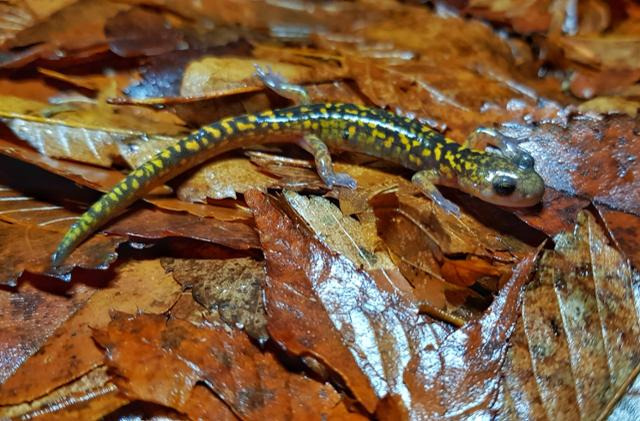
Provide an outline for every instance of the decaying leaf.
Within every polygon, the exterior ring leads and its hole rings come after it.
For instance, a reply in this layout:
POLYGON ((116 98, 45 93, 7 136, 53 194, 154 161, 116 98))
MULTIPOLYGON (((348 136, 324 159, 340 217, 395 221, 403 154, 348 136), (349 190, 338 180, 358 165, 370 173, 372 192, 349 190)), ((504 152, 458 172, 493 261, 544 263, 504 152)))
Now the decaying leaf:
POLYGON ((248 190, 254 188, 264 190, 281 186, 280 182, 275 178, 260 172, 257 168, 246 159, 242 158, 228 158, 226 159, 219 159, 214 162, 207 164, 190 176, 177 188, 177 194, 182 200, 194 202, 206 202, 208 198, 215 199, 236 198, 238 193, 244 193, 248 190))
MULTIPOLYGON (((68 7, 61 7, 47 19, 40 21, 38 25, 32 26, 13 37, 3 45, 5 49, 13 48, 17 51, 4 54, 0 63, 1 67, 16 67, 30 62, 40 57, 53 60, 64 56, 69 53, 74 53, 80 56, 92 55, 107 50, 107 44, 103 29, 106 20, 120 11, 132 6, 105 0, 82 0, 74 2, 66 2, 68 7), (84 36, 77 36, 80 32, 84 36)), ((42 15, 46 16, 46 11, 53 12, 56 8, 55 3, 46 5, 42 15)), ((38 6, 33 8, 38 11, 38 6)))
MULTIPOLYGON (((8 156, 37 166, 51 172, 62 176, 82 185, 101 191, 107 191, 114 185, 122 180, 123 174, 118 171, 98 168, 84 164, 58 160, 41 155, 28 148, 5 141, 0 139, 0 154, 8 156)), ((173 211, 185 211, 193 215, 201 217, 208 217, 224 221, 248 220, 251 216, 246 207, 228 204, 227 206, 205 206, 201 204, 182 201, 172 197, 166 197, 166 193, 171 190, 165 186, 156 188, 144 199, 162 209, 173 211)), ((2 160, 4 166, 8 166, 12 163, 2 160)), ((20 166, 11 165, 12 169, 20 166)))
POLYGON ((33 273, 47 273, 68 281, 68 272, 74 267, 93 268, 106 268, 117 257, 114 251, 119 244, 125 241, 125 237, 117 236, 108 237, 99 235, 93 237, 79 247, 78 251, 68 260, 63 270, 53 272, 50 268, 50 258, 65 229, 77 218, 77 214, 70 212, 59 206, 35 200, 4 186, 0 186, 0 244, 4 244, 0 252, 0 284, 15 286, 19 277, 26 271, 33 273))
POLYGON ((247 224, 240 222, 232 222, 222 221, 212 218, 203 218, 186 214, 165 212, 158 210, 141 209, 128 213, 126 217, 105 228, 105 232, 122 236, 129 236, 147 239, 159 239, 169 237, 182 237, 219 244, 235 249, 244 250, 258 247, 258 241, 255 231, 247 224))
POLYGON ((156 152, 175 142, 177 138, 166 135, 179 133, 184 129, 174 123, 149 120, 146 125, 140 115, 119 113, 111 107, 97 105, 89 108, 80 107, 60 113, 54 117, 42 116, 56 108, 34 101, 29 101, 15 97, 3 97, 1 103, 0 118, 20 138, 26 141, 41 154, 49 157, 70 159, 109 168, 116 160, 125 161, 133 167, 145 161, 156 152), (148 126, 151 122, 155 129, 142 131, 135 129, 148 126), (158 135, 164 130, 164 135, 158 135))
POLYGON ((0 416, 10 418, 21 418, 26 419, 45 416, 50 419, 83 419, 106 415, 127 404, 129 400, 119 394, 117 388, 112 382, 105 366, 101 366, 88 372, 77 380, 65 385, 38 399, 24 403, 0 407, 0 416))
POLYGON ((522 316, 505 368, 505 393, 504 410, 509 417, 524 419, 547 417, 551 419, 601 419, 615 406, 637 374, 640 361, 638 342, 640 335, 640 312, 637 305, 639 295, 636 272, 619 252, 610 246, 606 235, 589 212, 581 212, 574 231, 558 234, 555 238, 555 250, 543 253, 533 282, 528 285, 524 294, 522 316))
POLYGON ((99 343, 108 349, 108 364, 115 369, 119 376, 117 383, 127 395, 163 404, 189 413, 197 381, 204 381, 208 388, 208 399, 221 399, 226 405, 217 405, 222 418, 227 418, 223 411, 228 410, 245 419, 322 419, 329 416, 340 401, 340 397, 332 387, 286 371, 271 354, 261 352, 251 344, 242 332, 217 328, 199 328, 180 320, 167 320, 160 316, 147 315, 129 316, 119 313, 105 330, 97 332, 95 336, 99 343))
POLYGON ((265 89, 263 84, 255 75, 255 66, 272 69, 293 83, 302 84, 306 82, 338 79, 345 73, 337 66, 333 73, 328 72, 318 75, 310 68, 305 66, 251 58, 228 58, 206 57, 201 60, 194 61, 185 69, 180 92, 180 96, 191 97, 212 97, 221 96, 219 92, 227 93, 232 92, 236 93, 256 91, 265 89))
MULTIPOLYGON (((198 217, 186 214, 164 212, 157 210, 138 209, 105 228, 112 236, 95 236, 80 247, 66 266, 52 274, 62 277, 75 266, 90 268, 106 268, 114 258, 117 245, 125 241, 127 237, 147 239, 160 239, 168 237, 182 237, 219 244, 236 249, 245 250, 258 247, 258 240, 254 230, 245 223, 198 217)), ((27 270, 33 273, 48 273, 50 256, 62 235, 79 215, 60 206, 40 201, 24 195, 10 188, 0 185, 0 235, 7 239, 15 234, 24 240, 19 242, 7 240, 7 246, 3 251, 2 282, 13 284, 23 271, 27 270)))
POLYGON ((262 298, 262 287, 265 275, 264 264, 248 258, 217 260, 173 259, 164 261, 163 265, 184 288, 191 288, 196 301, 205 308, 211 311, 217 311, 222 319, 231 326, 245 330, 249 336, 262 343, 266 342, 268 335, 266 331, 266 319, 262 298))
POLYGON ((519 314, 521 288, 528 279, 535 260, 536 255, 531 255, 518 264, 511 279, 505 286, 484 316, 477 321, 468 324, 448 336, 439 347, 428 346, 415 354, 405 371, 404 379, 411 394, 408 407, 411 419, 431 419, 436 420, 459 419, 490 419, 492 415, 492 405, 498 394, 500 383, 500 372, 508 347, 508 341, 515 327, 519 314))
POLYGON ((517 138, 530 140, 520 145, 533 155, 537 163, 544 163, 537 167, 538 171, 550 187, 571 196, 587 197, 596 203, 634 214, 640 214, 640 167, 634 164, 640 155, 640 143, 633 141, 636 137, 635 120, 627 116, 616 116, 607 118, 571 118, 566 127, 554 124, 542 125, 537 128, 521 126, 514 126, 506 133, 517 138))
POLYGON ((95 346, 91 336, 93 329, 105 327, 109 323, 111 310, 133 312, 140 310, 152 313, 161 313, 170 308, 177 298, 179 291, 179 287, 170 275, 166 274, 158 260, 148 261, 132 262, 118 268, 115 279, 111 285, 96 292, 85 302, 83 307, 77 312, 48 339, 39 350, 19 367, 15 373, 0 385, 0 405, 17 404, 34 400, 48 394, 53 390, 78 378, 101 364, 103 359, 103 352, 95 346))
POLYGON ((640 267, 640 216, 635 215, 613 210, 603 206, 597 206, 598 211, 600 216, 603 220, 606 227, 616 246, 630 261, 636 269, 640 267))
POLYGON ((570 230, 575 224, 578 212, 587 207, 590 202, 585 199, 571 196, 560 192, 552 188, 546 187, 540 208, 536 209, 519 209, 515 212, 519 218, 532 227, 550 236, 552 236, 564 231, 570 230))
MULTIPOLYGON (((90 286, 84 283, 64 284, 58 286, 49 284, 49 288, 43 288, 42 283, 34 279, 21 281, 15 288, 0 290, 0 314, 4 317, 0 318, 0 353, 3 357, 0 361, 0 383, 4 383, 25 361, 39 350, 45 341, 69 318, 83 305, 95 291, 95 286, 90 286)), ((51 278, 45 278, 48 282, 51 278)))
POLYGON ((310 234, 302 230, 264 195, 251 191, 245 197, 253 209, 267 263, 267 276, 265 294, 269 334, 285 349, 295 355, 311 355, 337 374, 367 410, 373 412, 379 399, 391 392, 407 398, 407 390, 402 380, 403 372, 412 354, 430 344, 437 346, 448 329, 418 315, 418 311, 406 294, 387 283, 381 285, 345 257, 332 251, 310 234))

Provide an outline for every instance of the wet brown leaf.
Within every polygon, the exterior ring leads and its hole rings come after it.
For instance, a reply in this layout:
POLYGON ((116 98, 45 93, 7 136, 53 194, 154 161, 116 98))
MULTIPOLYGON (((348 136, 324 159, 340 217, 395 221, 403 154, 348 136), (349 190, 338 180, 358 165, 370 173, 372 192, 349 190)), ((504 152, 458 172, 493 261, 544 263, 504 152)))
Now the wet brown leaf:
POLYGON ((251 190, 245 197, 253 210, 267 261, 267 276, 265 294, 269 333, 280 345, 295 355, 310 355, 336 372, 366 409, 373 412, 379 398, 391 392, 406 396, 406 390, 401 377, 406 364, 414 351, 430 344, 437 346, 447 329, 418 316, 416 308, 404 293, 388 282, 379 284, 365 272, 359 269, 347 258, 332 251, 286 216, 264 195, 251 190))
POLYGON ((581 2, 576 8, 570 1, 561 1, 551 2, 544 0, 535 0, 524 3, 517 1, 504 1, 470 0, 467 5, 465 12, 497 22, 509 24, 518 33, 530 34, 535 32, 556 33, 563 31, 570 34, 581 33, 579 34, 597 33, 607 28, 610 22, 610 7, 614 7, 600 0, 589 0, 581 2))
POLYGON ((336 31, 365 23, 374 23, 383 17, 384 12, 393 10, 392 6, 382 4, 382 7, 376 8, 370 7, 365 14, 361 5, 349 2, 339 3, 337 7, 330 4, 317 3, 305 1, 295 5, 273 3, 260 1, 250 5, 241 0, 208 0, 200 4, 185 3, 180 0, 152 0, 147 2, 178 12, 193 18, 207 17, 218 23, 230 24, 263 30, 273 28, 273 36, 277 38, 290 39, 305 39, 309 35, 307 31, 299 28, 313 28, 314 32, 320 32, 328 30, 336 31), (293 27, 287 32, 289 25, 293 27))
POLYGON ((51 285, 51 279, 45 277, 45 281, 34 279, 24 279, 17 287, 9 289, 0 289, 0 357, 0 383, 4 383, 28 358, 39 350, 43 344, 54 332, 58 328, 81 307, 95 291, 95 287, 83 283, 61 284, 51 285))
MULTIPOLYGON (((481 224, 465 212, 457 217, 448 214, 421 195, 416 196, 402 193, 380 195, 371 201, 377 217, 378 232, 393 255, 394 260, 414 288, 417 299, 421 302, 465 320, 483 311, 492 298, 468 287, 475 284, 489 291, 496 291, 511 277, 511 267, 519 257, 530 253, 531 247, 518 239, 500 233, 507 231, 481 224)), ((512 216, 510 231, 515 232, 513 226, 522 223, 512 216)), ((478 210, 472 205, 467 208, 469 212, 478 210)), ((498 217, 484 218, 490 223, 498 217)), ((500 215, 501 219, 506 221, 505 215, 500 215)))
POLYGON ((539 106, 535 104, 544 93, 558 92, 556 88, 549 89, 553 81, 541 83, 530 78, 524 83, 525 73, 515 67, 509 45, 481 26, 455 17, 444 18, 421 8, 400 8, 383 23, 364 27, 357 33, 361 38, 344 49, 347 65, 361 90, 378 106, 387 107, 399 113, 413 115, 442 130, 450 128, 449 135, 460 142, 474 129, 480 125, 494 124, 498 121, 523 119, 536 121, 556 118, 562 106, 549 101, 539 106), (414 55, 410 60, 373 60, 366 47, 376 43, 392 44, 396 50, 407 50, 407 56, 414 55), (481 43, 469 44, 469 39, 482 39, 481 43), (423 27, 422 31, 414 31, 414 27, 423 27), (441 68, 448 68, 448 72, 441 72, 441 68), (539 88, 543 93, 538 93, 535 88, 539 88))
POLYGON ((104 327, 108 324, 110 311, 115 310, 133 312, 138 310, 154 313, 162 313, 170 308, 177 298, 180 289, 170 275, 166 274, 158 260, 133 261, 117 268, 115 277, 111 285, 94 293, 84 306, 60 327, 35 354, 21 365, 0 387, 0 405, 17 404, 34 400, 79 377, 100 365, 103 359, 103 352, 96 347, 91 337, 93 329, 104 327))
POLYGON ((65 385, 34 401, 13 405, 0 407, 0 416, 5 417, 28 419, 45 416, 47 419, 54 420, 86 419, 105 415, 130 402, 118 393, 116 386, 112 382, 104 365, 90 371, 77 380, 65 385))
POLYGON ((116 3, 105 0, 81 0, 60 9, 47 19, 21 32, 3 45, 4 49, 14 48, 15 52, 5 53, 1 61, 3 67, 16 67, 30 62, 40 58, 55 60, 70 54, 79 57, 85 57, 105 51, 108 47, 103 29, 106 20, 120 11, 132 7, 125 4, 116 3))
POLYGON ((640 79, 640 69, 628 70, 620 70, 614 68, 610 69, 603 69, 599 71, 595 71, 587 69, 577 69, 570 79, 570 89, 572 94, 580 98, 589 99, 599 95, 613 95, 634 96, 634 92, 637 92, 637 85, 633 84, 640 79))
POLYGON ((190 176, 178 187, 177 192, 179 198, 186 201, 206 203, 207 198, 215 199, 236 198, 238 193, 243 193, 252 188, 263 190, 281 185, 277 179, 261 172, 245 158, 233 157, 220 159, 205 165, 190 176))
POLYGON ((0 284, 16 286, 17 279, 26 271, 33 273, 47 273, 65 280, 69 279, 68 272, 75 267, 91 269, 107 267, 116 259, 115 248, 126 239, 119 236, 108 237, 99 235, 93 237, 81 245, 65 264, 65 269, 54 273, 50 271, 50 256, 55 249, 64 231, 78 215, 60 208, 62 207, 38 201, 5 187, 1 187, 0 195, 2 199, 0 203, 0 244, 4 244, 0 252, 0 284))
POLYGON ((539 130, 520 128, 517 137, 530 136, 531 141, 523 145, 536 158, 536 167, 548 186, 572 196, 586 197, 597 203, 619 210, 640 215, 640 167, 634 164, 640 156, 640 142, 635 142, 636 120, 622 116, 605 118, 596 118, 572 119, 566 129, 556 125, 542 125, 539 130))
POLYGON ((209 218, 203 218, 186 214, 165 212, 158 210, 139 209, 128 214, 114 223, 105 228, 105 232, 122 236, 130 236, 148 239, 159 239, 169 237, 182 237, 219 244, 235 249, 244 250, 260 247, 256 233, 249 225, 239 222, 227 222, 209 218))
POLYGON ((377 270, 386 271, 392 271, 397 269, 387 254, 380 250, 381 240, 377 234, 375 225, 371 223, 367 225, 347 216, 344 216, 340 210, 328 200, 320 197, 314 197, 306 198, 293 192, 285 191, 284 196, 288 204, 296 213, 299 217, 303 219, 315 236, 322 239, 323 243, 333 251, 344 256, 350 260, 357 266, 362 268, 371 273, 377 270))
POLYGON ((595 67, 616 69, 623 70, 640 69, 640 38, 627 36, 601 36, 565 37, 557 40, 569 59, 595 67))
POLYGON ((265 273, 264 264, 247 258, 221 260, 169 259, 163 261, 163 266, 183 287, 192 289, 195 300, 209 311, 217 311, 222 319, 231 326, 245 330, 248 335, 262 343, 266 342, 268 335, 266 328, 266 318, 262 297, 262 285, 264 281, 265 273))
POLYGON ((625 254, 635 268, 640 268, 640 217, 635 215, 609 209, 603 206, 596 206, 600 216, 603 220, 610 236, 619 250, 625 254))
POLYGON ((71 4, 78 0, 32 0, 27 2, 17 1, 8 1, 0 4, 0 45, 4 44, 12 41, 14 37, 22 31, 47 18, 54 13, 71 4))
POLYGON ((504 409, 509 417, 521 419, 547 417, 554 419, 598 419, 605 416, 624 394, 628 385, 637 375, 640 356, 638 341, 640 330, 640 319, 636 302, 638 295, 637 274, 620 253, 609 245, 606 235, 590 213, 582 211, 574 231, 557 234, 555 250, 544 252, 535 276, 524 292, 522 318, 505 367, 505 394, 504 409))
MULTIPOLYGON (((123 176, 121 172, 113 170, 98 168, 84 164, 64 161, 55 159, 42 155, 27 147, 0 139, 0 154, 25 162, 35 165, 45 170, 62 176, 82 185, 101 191, 106 191, 121 180, 123 176)), ((9 160, 3 160, 4 163, 9 160)))
POLYGON ((252 345, 243 333, 234 330, 228 331, 218 328, 198 328, 187 322, 178 320, 168 320, 160 316, 147 315, 129 316, 119 313, 106 329, 96 333, 96 338, 101 345, 107 348, 108 362, 119 375, 117 383, 127 395, 163 404, 186 412, 197 381, 204 381, 215 394, 227 405, 219 408, 229 408, 237 415, 245 419, 323 419, 340 401, 340 397, 332 388, 299 375, 287 372, 270 353, 263 353, 252 345))
POLYGON ((171 22, 159 13, 146 9, 135 8, 128 10, 124 10, 112 17, 106 22, 104 30, 109 42, 111 51, 123 57, 132 57, 140 55, 157 55, 170 52, 180 48, 185 42, 183 35, 173 26, 171 22))
POLYGON ((344 71, 336 66, 333 72, 325 71, 320 74, 310 67, 269 60, 252 58, 206 57, 202 59, 191 62, 185 70, 180 91, 180 96, 191 97, 200 97, 211 98, 221 96, 229 92, 238 93, 265 90, 264 84, 255 75, 257 65, 263 68, 269 68, 285 77, 289 81, 296 84, 301 84, 326 80, 334 80, 344 76, 344 71))
POLYGON ((428 346, 415 354, 406 369, 404 378, 411 396, 409 410, 411 419, 431 419, 436 420, 474 418, 491 418, 492 410, 491 406, 498 394, 500 382, 500 370, 505 358, 509 340, 519 316, 521 288, 529 278, 536 255, 530 255, 517 265, 512 278, 501 291, 485 315, 480 319, 466 325, 448 336, 439 347, 428 346))
POLYGON ((42 114, 55 112, 56 108, 48 105, 15 97, 4 97, 0 103, 3 104, 0 114, 4 123, 20 138, 26 141, 41 154, 54 158, 63 158, 106 167, 111 167, 115 160, 125 161, 131 166, 136 166, 145 161, 156 152, 175 142, 177 138, 169 136, 184 133, 184 128, 178 124, 174 116, 172 122, 166 121, 165 115, 141 115, 131 108, 126 114, 111 106, 100 104, 88 107, 79 106, 71 109, 63 109, 54 117, 47 117, 42 114))
MULTIPOLYGON (((105 192, 122 180, 124 175, 118 171, 99 168, 84 164, 58 160, 41 155, 28 148, 0 139, 0 153, 25 162, 33 164, 48 171, 58 174, 79 184, 100 191, 105 192)), ((250 212, 243 206, 236 204, 225 206, 216 206, 185 202, 172 197, 161 197, 169 190, 166 186, 154 189, 144 200, 168 211, 185 211, 195 216, 213 218, 222 221, 235 221, 239 220, 246 221, 251 218, 250 212)), ((5 160, 2 165, 9 165, 5 160)))
POLYGON ((558 191, 552 188, 547 187, 543 196, 541 205, 531 209, 519 209, 515 211, 519 218, 535 229, 539 230, 550 236, 556 235, 562 231, 566 231, 572 228, 575 224, 578 212, 589 205, 589 201, 581 198, 571 196, 558 191))
POLYGON ((219 205, 211 203, 204 204, 185 202, 176 198, 168 197, 162 197, 151 195, 144 199, 144 200, 162 209, 178 212, 183 211, 195 216, 202 217, 213 218, 222 221, 240 221, 250 223, 252 216, 250 211, 242 204, 235 202, 226 202, 222 201, 213 203, 219 203, 219 205))
MULTIPOLYGON (((71 73, 64 73, 44 67, 38 67, 38 72, 46 77, 47 81, 55 80, 63 83, 82 91, 88 91, 93 94, 102 97, 109 94, 114 90, 114 86, 120 88, 127 84, 132 74, 122 71, 116 73, 102 74, 86 74, 78 75, 71 73)), ((86 102, 93 102, 92 99, 78 95, 71 94, 67 96, 63 95, 59 95, 52 100, 58 105, 67 104, 76 104, 86 102)), ((55 106, 48 110, 44 112, 55 112, 55 106)), ((24 99, 24 95, 11 95, 18 96, 24 99)), ((51 100, 50 96, 49 98, 42 98, 51 100)))
MULTIPOLYGON (((2 382, 19 367, 42 381, 35 402, 9 405, 13 415, 52 418, 303 418, 310 413, 326 419, 363 418, 349 411, 346 403, 380 419, 451 415, 465 404, 475 407, 457 413, 522 418, 596 417, 611 412, 614 419, 636 413, 639 387, 632 300, 637 300, 637 274, 625 258, 638 265, 637 216, 637 99, 640 95, 637 47, 640 8, 632 1, 566 0, 424 2, 420 1, 294 2, 228 0, 64 1, 0 2, 0 66, 13 66, 0 73, 0 115, 11 129, 41 152, 89 163, 69 162, 40 155, 1 126, 0 171, 21 200, 0 200, 0 231, 13 230, 0 239, 0 264, 9 279, 26 270, 17 289, 0 291, 2 382), (70 340, 76 330, 86 342, 90 305, 69 317, 113 272, 75 271, 70 286, 27 273, 45 270, 46 254, 76 215, 58 206, 83 207, 94 198, 86 189, 69 189, 72 183, 47 175, 40 168, 102 192, 123 178, 123 172, 94 166, 134 166, 188 130, 222 117, 284 106, 288 101, 268 91, 253 76, 253 64, 270 65, 294 83, 305 83, 314 101, 343 101, 380 106, 422 120, 460 141, 479 125, 498 127, 524 141, 549 187, 540 206, 516 211, 497 208, 449 188, 442 191, 464 209, 459 219, 442 213, 412 187, 409 172, 356 154, 334 154, 337 170, 354 176, 358 189, 327 189, 317 177, 311 157, 293 146, 226 155, 170 183, 183 201, 168 195, 166 186, 146 201, 174 213, 145 209, 132 211, 106 229, 131 237, 133 247, 122 249, 127 256, 149 259, 162 255, 183 257, 172 264, 174 278, 194 287, 178 295, 165 317, 121 316, 106 328, 106 304, 97 310, 98 336, 110 343, 112 369, 127 395, 121 394, 107 376, 91 384, 92 375, 103 368, 96 345, 70 340), (504 287, 514 266, 549 236, 556 236, 556 252, 546 254, 526 298, 525 315, 508 341, 517 300, 500 301, 517 290, 504 287), (262 341, 268 334, 252 325, 264 283, 271 340, 266 346, 278 355, 256 349, 243 333, 224 324, 246 325, 262 341), (255 211, 269 274, 264 282, 259 272, 259 245, 244 193, 255 211), (597 224, 577 215, 594 205, 620 254, 611 248, 597 224), (251 191, 283 188, 327 195, 307 198, 287 192, 274 201, 251 191), (342 400, 333 388, 300 375, 303 365, 350 396, 342 400), (511 346, 499 395, 496 374, 507 345, 511 346), (446 376, 420 377, 422 368, 439 366, 446 376), (39 353, 28 359, 47 340, 51 373, 39 353), (59 344, 69 340, 80 370, 59 344), (468 359, 450 376, 454 354, 468 359), (477 347, 479 334, 497 330, 498 334, 477 347), (458 332, 420 312, 462 327, 458 332), (50 337, 55 328, 67 338, 50 337), (489 321, 502 308, 504 317, 489 321)), ((96 262, 110 257, 116 243, 73 254, 96 262)), ((114 292, 117 284, 99 290, 114 302, 127 301, 114 292)), ((142 296, 154 291, 154 286, 143 285, 142 296)))
MULTIPOLYGON (((95 236, 82 246, 65 268, 56 272, 56 276, 62 276, 76 265, 89 268, 104 268, 115 258, 115 247, 129 237, 157 240, 168 237, 182 237, 219 244, 239 250, 258 249, 259 243, 255 231, 245 223, 222 221, 210 218, 203 218, 181 213, 169 213, 156 210, 138 209, 105 228, 106 232, 116 235, 111 237, 95 236)), ((4 282, 11 284, 26 269, 35 273, 47 273, 50 254, 61 237, 78 215, 59 206, 36 200, 7 187, 0 186, 0 220, 10 224, 0 224, 0 230, 9 245, 8 236, 21 234, 24 242, 16 242, 7 248, 2 273, 4 282), (21 252, 17 253, 12 250, 22 248, 21 252)))

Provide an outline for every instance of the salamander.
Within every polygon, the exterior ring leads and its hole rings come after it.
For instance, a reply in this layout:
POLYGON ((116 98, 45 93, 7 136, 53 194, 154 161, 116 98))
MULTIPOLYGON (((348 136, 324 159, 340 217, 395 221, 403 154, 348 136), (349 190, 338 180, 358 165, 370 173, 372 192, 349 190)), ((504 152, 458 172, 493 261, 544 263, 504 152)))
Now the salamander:
POLYGON ((267 85, 278 92, 301 98, 302 105, 226 118, 207 125, 192 133, 157 154, 134 170, 90 207, 68 230, 51 258, 52 267, 59 266, 73 249, 97 229, 153 188, 211 158, 227 151, 252 145, 276 142, 296 142, 314 156, 317 170, 321 178, 328 187, 339 186, 355 187, 355 181, 347 175, 333 172, 329 150, 355 151, 397 163, 415 172, 412 180, 425 195, 450 212, 458 213, 458 207, 443 196, 434 185, 443 185, 456 188, 493 204, 514 207, 528 207, 540 202, 544 189, 544 182, 533 168, 533 161, 525 151, 518 156, 524 159, 474 148, 467 144, 460 144, 418 121, 396 115, 383 109, 347 103, 308 103, 303 92, 294 93, 298 86, 289 86, 276 76, 262 73, 262 77, 267 85))

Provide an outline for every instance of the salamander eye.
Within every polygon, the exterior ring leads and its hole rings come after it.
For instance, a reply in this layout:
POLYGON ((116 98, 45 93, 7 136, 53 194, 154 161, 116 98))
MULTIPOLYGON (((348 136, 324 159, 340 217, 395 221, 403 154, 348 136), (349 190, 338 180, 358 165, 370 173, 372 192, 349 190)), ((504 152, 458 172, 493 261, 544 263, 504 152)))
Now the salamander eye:
POLYGON ((533 169, 535 164, 534 159, 531 155, 525 152, 522 153, 517 156, 516 160, 516 164, 519 168, 524 169, 533 169))
POLYGON ((509 196, 515 191, 516 187, 516 179, 512 177, 502 175, 494 178, 492 183, 495 193, 501 196, 509 196))

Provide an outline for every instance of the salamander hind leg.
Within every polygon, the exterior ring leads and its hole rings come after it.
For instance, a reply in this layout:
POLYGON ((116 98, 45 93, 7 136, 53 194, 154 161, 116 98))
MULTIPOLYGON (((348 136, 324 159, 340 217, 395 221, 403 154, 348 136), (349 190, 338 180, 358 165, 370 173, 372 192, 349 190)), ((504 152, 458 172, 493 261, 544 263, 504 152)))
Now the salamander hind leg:
POLYGON ((517 139, 505 135, 495 129, 483 127, 479 127, 467 137, 465 144, 466 146, 477 149, 484 149, 489 144, 498 148, 500 154, 515 164, 522 169, 533 169, 534 165, 534 159, 528 152, 521 148, 517 139), (489 142, 485 141, 488 137, 489 142))
POLYGON ((460 216, 460 209, 457 205, 445 198, 437 188, 435 184, 440 178, 440 176, 437 171, 432 169, 433 170, 423 170, 414 174, 411 181, 430 199, 447 212, 457 216, 460 216))
POLYGON ((353 189, 356 187, 357 183, 351 176, 345 173, 336 173, 333 168, 331 157, 328 149, 325 143, 315 135, 307 134, 300 143, 301 147, 309 152, 314 156, 316 167, 318 174, 325 184, 330 188, 336 186, 347 187, 353 189))
POLYGON ((299 85, 289 83, 283 76, 275 72, 269 67, 264 68, 256 64, 256 75, 263 83, 263 84, 276 93, 281 96, 291 100, 296 103, 302 105, 306 105, 312 103, 309 95, 305 88, 299 85))

